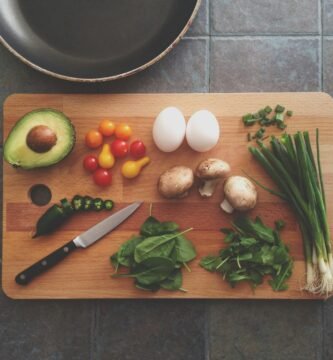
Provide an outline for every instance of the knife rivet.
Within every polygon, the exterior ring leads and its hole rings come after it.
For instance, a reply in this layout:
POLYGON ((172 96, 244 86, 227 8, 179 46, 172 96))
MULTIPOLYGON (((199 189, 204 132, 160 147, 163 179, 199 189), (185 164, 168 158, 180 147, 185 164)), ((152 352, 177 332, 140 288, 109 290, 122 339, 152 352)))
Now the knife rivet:
POLYGON ((45 260, 43 260, 41 264, 43 265, 41 266, 46 266, 47 265, 47 261, 45 260))
POLYGON ((69 252, 69 248, 68 247, 64 247, 63 251, 64 249, 64 252, 68 253, 69 252))
POLYGON ((20 277, 21 280, 25 280, 26 278, 27 277, 23 274, 21 274, 20 277))

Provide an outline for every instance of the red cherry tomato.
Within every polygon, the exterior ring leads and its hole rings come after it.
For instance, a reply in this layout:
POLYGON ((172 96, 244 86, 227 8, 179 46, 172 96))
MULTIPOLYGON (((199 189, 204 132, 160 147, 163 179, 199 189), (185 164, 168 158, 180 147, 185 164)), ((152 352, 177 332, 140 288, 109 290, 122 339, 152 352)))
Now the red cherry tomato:
POLYGON ((98 160, 96 156, 92 155, 86 155, 83 161, 83 165, 84 169, 90 172, 94 172, 98 167, 98 160))
POLYGON ((93 173, 93 178, 95 183, 99 186, 105 187, 106 186, 110 185, 112 181, 112 176, 110 172, 104 169, 100 168, 93 173))
POLYGON ((116 157, 117 157, 121 158, 126 156, 128 152, 128 144, 123 140, 117 139, 112 142, 111 147, 112 154, 116 157))
POLYGON ((130 153, 134 158, 138 159, 144 157, 146 153, 146 148, 143 142, 139 140, 135 141, 130 145, 130 153))

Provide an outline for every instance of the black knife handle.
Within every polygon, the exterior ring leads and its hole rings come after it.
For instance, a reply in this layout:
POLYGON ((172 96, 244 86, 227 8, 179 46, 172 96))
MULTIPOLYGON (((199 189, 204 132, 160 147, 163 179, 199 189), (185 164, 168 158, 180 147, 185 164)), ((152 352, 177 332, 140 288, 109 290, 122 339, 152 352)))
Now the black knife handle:
POLYGON ((74 241, 70 241, 47 256, 26 269, 17 275, 15 279, 16 283, 20 285, 26 285, 37 276, 49 269, 67 257, 71 252, 77 248, 74 241))

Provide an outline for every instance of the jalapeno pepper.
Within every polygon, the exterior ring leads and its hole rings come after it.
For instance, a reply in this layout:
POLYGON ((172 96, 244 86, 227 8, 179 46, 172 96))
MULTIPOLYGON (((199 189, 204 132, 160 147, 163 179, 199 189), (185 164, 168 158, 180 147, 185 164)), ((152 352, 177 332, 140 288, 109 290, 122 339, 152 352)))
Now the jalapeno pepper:
POLYGON ((93 208, 95 211, 99 211, 103 210, 103 200, 100 198, 95 198, 93 201, 93 208))
POLYGON ((72 200, 72 206, 75 211, 78 211, 83 210, 83 204, 84 206, 83 197, 79 195, 75 195, 72 200))
POLYGON ((84 196, 83 201, 83 210, 87 211, 92 209, 93 207, 93 198, 89 196, 84 196))
POLYGON ((111 210, 113 207, 113 200, 106 200, 104 201, 100 198, 93 198, 89 196, 85 196, 75 195, 70 203, 66 198, 60 199, 60 205, 55 204, 48 209, 39 219, 36 226, 36 231, 32 238, 48 234, 56 230, 60 226, 76 212, 78 212, 82 210, 87 211, 92 210, 96 211, 107 210, 111 210))
POLYGON ((112 209, 114 205, 113 201, 111 200, 105 200, 103 206, 104 204, 104 209, 109 211, 112 210, 112 209))
POLYGON ((36 226, 36 231, 32 238, 34 238, 38 237, 38 236, 47 234, 52 232, 65 221, 67 217, 63 208, 58 205, 54 205, 48 209, 39 219, 36 226))

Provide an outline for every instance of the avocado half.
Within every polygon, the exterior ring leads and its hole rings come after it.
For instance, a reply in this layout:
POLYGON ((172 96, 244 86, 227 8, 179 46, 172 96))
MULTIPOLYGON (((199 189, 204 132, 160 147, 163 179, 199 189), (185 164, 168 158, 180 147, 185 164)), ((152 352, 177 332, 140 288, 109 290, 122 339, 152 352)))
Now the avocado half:
POLYGON ((4 158, 7 162, 15 167, 19 167, 25 169, 31 169, 50 166, 59 162, 65 158, 72 150, 75 144, 75 129, 71 122, 62 112, 52 109, 38 109, 24 115, 14 126, 11 130, 4 144, 4 158))

